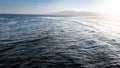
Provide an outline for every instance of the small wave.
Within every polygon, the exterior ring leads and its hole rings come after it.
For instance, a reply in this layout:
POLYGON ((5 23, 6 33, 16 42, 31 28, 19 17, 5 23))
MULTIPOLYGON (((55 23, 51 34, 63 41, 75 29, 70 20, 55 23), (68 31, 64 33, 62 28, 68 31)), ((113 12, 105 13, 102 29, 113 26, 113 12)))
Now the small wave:
POLYGON ((119 49, 120 49, 119 43, 120 37, 117 35, 113 34, 117 33, 113 28, 111 32, 111 29, 105 25, 109 23, 103 22, 96 22, 81 20, 82 18, 79 19, 79 16, 77 19, 73 17, 53 17, 47 16, 49 17, 37 16, 23 16, 19 15, 13 16, 10 15, 1 17, 7 21, 1 20, 2 24, 0 23, 1 28, 0 39, 0 68, 49 68, 98 68, 118 68, 120 67, 119 62, 120 64, 120 53, 119 49), (106 31, 103 30, 103 26, 105 29, 106 31))

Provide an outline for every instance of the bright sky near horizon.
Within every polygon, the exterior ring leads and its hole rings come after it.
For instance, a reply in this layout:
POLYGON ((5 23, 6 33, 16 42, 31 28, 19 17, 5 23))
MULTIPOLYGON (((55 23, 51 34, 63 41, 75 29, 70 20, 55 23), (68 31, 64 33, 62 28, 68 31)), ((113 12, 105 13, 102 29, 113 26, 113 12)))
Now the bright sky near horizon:
POLYGON ((0 13, 10 13, 17 14, 15 13, 28 14, 42 14, 54 12, 61 11, 71 10, 74 11, 88 11, 99 12, 113 14, 120 14, 119 11, 120 13, 120 7, 119 9, 120 4, 120 0, 0 0, 0 13))

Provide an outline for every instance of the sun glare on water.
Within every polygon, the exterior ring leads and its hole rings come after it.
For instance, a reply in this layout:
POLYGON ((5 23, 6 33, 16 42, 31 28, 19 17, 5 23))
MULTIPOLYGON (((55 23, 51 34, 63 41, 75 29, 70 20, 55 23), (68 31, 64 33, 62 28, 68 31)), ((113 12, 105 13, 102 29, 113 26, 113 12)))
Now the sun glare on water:
MULTIPOLYGON (((98 12, 103 13, 103 17, 99 17, 95 18, 98 19, 102 21, 108 21, 113 22, 109 24, 115 24, 113 25, 117 24, 118 25, 119 24, 120 26, 120 0, 104 0, 100 5, 98 8, 97 6, 98 12)), ((119 28, 120 28, 120 27, 119 26, 119 28)))
POLYGON ((106 33, 111 34, 111 36, 113 36, 118 37, 120 32, 120 0, 104 0, 101 4, 99 8, 98 9, 98 5, 97 8, 99 11, 97 12, 103 13, 103 16, 94 16, 90 18, 89 19, 97 21, 98 21, 102 22, 100 24, 104 25, 100 27, 99 26, 95 26, 97 27, 102 31, 106 33))

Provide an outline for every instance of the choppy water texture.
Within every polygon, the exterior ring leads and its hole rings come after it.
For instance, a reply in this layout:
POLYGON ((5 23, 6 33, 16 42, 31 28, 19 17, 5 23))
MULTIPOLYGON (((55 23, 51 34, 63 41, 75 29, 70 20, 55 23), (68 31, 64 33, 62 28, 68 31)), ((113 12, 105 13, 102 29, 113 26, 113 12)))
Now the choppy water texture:
POLYGON ((57 17, 45 16, 25 15, 0 15, 0 68, 119 68, 120 66, 120 38, 119 34, 120 34, 119 28, 120 25, 116 22, 112 23, 108 22, 88 21, 81 18, 71 17, 57 17))

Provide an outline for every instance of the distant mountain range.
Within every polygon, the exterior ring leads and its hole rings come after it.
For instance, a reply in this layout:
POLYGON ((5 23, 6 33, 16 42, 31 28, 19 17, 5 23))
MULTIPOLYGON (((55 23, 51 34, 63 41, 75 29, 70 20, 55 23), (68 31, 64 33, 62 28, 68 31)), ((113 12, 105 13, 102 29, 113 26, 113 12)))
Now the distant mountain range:
POLYGON ((54 15, 64 15, 77 16, 97 16, 101 14, 93 12, 80 11, 82 12, 74 11, 60 11, 62 12, 56 12, 51 14, 54 15))

